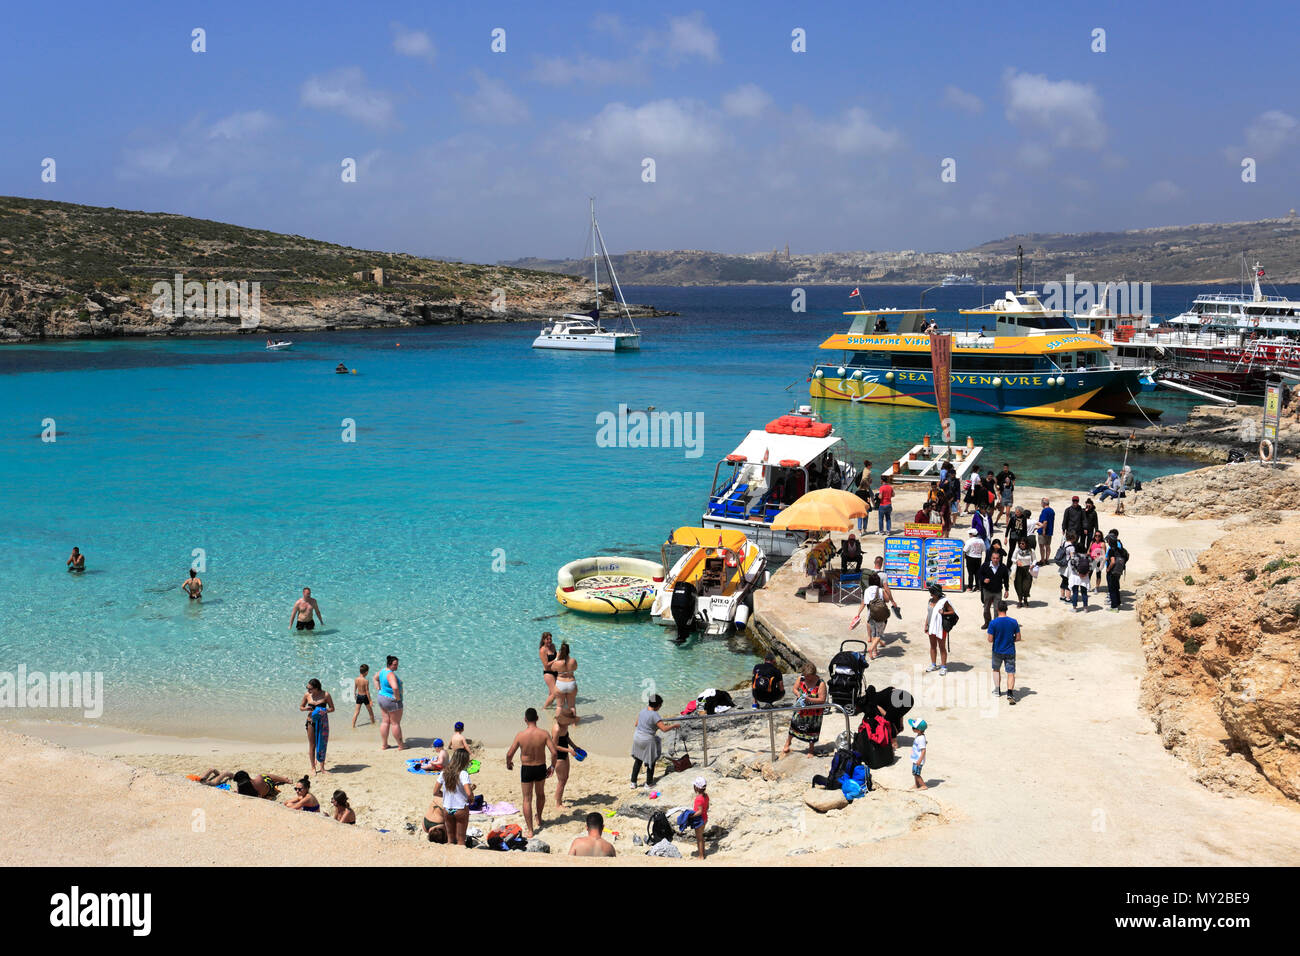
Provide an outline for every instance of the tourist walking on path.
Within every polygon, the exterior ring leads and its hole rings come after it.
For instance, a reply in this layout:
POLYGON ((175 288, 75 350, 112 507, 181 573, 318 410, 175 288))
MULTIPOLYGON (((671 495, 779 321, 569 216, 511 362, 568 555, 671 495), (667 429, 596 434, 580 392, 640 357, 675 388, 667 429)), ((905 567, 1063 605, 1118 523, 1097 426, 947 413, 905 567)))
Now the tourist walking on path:
POLYGON ((1016 507, 1008 522, 1007 529, 1008 542, 1013 548, 1016 542, 1029 537, 1029 527, 1028 512, 1022 507, 1016 507))
POLYGON ((926 610, 926 616, 924 624, 929 640, 930 665, 926 669, 927 673, 938 670, 941 676, 947 673, 949 635, 951 618, 946 615, 955 615, 955 611, 948 598, 944 596, 941 586, 933 583, 929 585, 930 598, 926 610), (936 653, 941 663, 936 664, 936 653))
POLYGON ((1002 561, 1003 556, 1000 550, 993 550, 985 564, 980 568, 979 575, 980 592, 983 606, 983 627, 987 629, 993 616, 996 603, 1000 600, 1005 600, 1009 595, 1009 575, 1007 567, 1002 561))
POLYGON ((987 628, 988 639, 991 646, 991 664, 995 680, 994 695, 1001 696, 1001 668, 1005 667, 1007 678, 1007 699, 1009 704, 1016 704, 1014 692, 1016 668, 1016 645, 1021 636, 1019 621, 1007 615, 1008 606, 1005 601, 1000 601, 997 606, 997 615, 987 628))
POLYGON ((1086 611, 1088 606, 1088 590, 1092 567, 1086 544, 1071 536, 1068 540, 1066 569, 1068 585, 1070 590, 1072 608, 1077 612, 1081 610, 1086 611), (1082 608, 1077 605, 1081 598, 1082 608))
POLYGON ((1014 488, 1017 476, 1011 471, 1008 463, 1004 463, 1002 471, 997 474, 996 478, 998 494, 998 515, 1003 517, 1009 523, 1014 503, 1014 488))
POLYGON ((877 495, 879 502, 877 510, 878 520, 878 533, 884 535, 892 534, 892 501, 894 489, 889 476, 883 474, 877 495))
POLYGON ((872 463, 868 460, 864 460, 862 469, 854 480, 853 486, 855 493, 864 503, 867 514, 857 520, 857 530, 859 534, 868 534, 868 526, 869 516, 873 506, 872 475, 872 463))
POLYGON ((1088 552, 1095 574, 1095 579, 1089 583, 1094 594, 1100 592, 1103 575, 1106 568, 1105 554, 1106 545, 1101 533, 1098 529, 1092 535, 1088 548, 1088 552))
POLYGON ((313 598, 309 587, 303 587, 302 595, 295 603, 291 611, 290 629, 295 628, 300 631, 305 630, 312 631, 316 624, 313 615, 324 626, 323 618, 317 601, 313 598))
POLYGON ((1072 534, 1077 542, 1085 540, 1082 536, 1084 532, 1084 511, 1079 502, 1079 496, 1072 496, 1072 503, 1064 512, 1062 518, 1062 533, 1068 536, 1072 534))
POLYGON ((983 565, 986 554, 986 544, 978 529, 973 526, 969 530, 967 539, 963 545, 966 573, 966 589, 971 590, 976 589, 979 569, 983 565))
POLYGON ((334 712, 335 706, 331 695, 323 690, 319 678, 312 678, 307 685, 307 689, 300 703, 300 711, 307 712, 306 730, 309 758, 312 772, 327 773, 325 764, 329 735, 329 723, 328 714, 334 712))
POLYGON ((981 505, 976 511, 972 517, 971 526, 971 530, 975 531, 983 542, 986 550, 991 540, 990 519, 986 516, 984 508, 981 505))
POLYGON ((1014 575, 1014 587, 1017 594, 1018 607, 1028 607, 1033 581, 1033 569, 1037 562, 1036 555, 1027 538, 1021 537, 1013 553, 1014 575))
MULTIPOLYGON (((788 754, 793 740, 797 739, 808 744, 807 753, 811 755, 820 737, 821 727, 824 716, 824 709, 820 707, 811 707, 796 711, 792 716, 786 741, 782 751, 782 755, 788 754)), ((796 706, 824 704, 827 698, 827 685, 818 675, 816 666, 810 661, 805 661, 802 667, 801 675, 795 686, 796 706)))
POLYGON ((869 571, 866 575, 862 606, 850 625, 850 630, 857 626, 864 611, 867 612, 869 626, 868 659, 876 659, 883 644, 885 625, 888 621, 890 603, 896 610, 898 606, 887 593, 882 580, 876 572, 869 571))
POLYGON ((1117 529, 1112 529, 1108 534, 1106 540, 1107 548, 1103 558, 1106 565, 1106 574, 1109 602, 1109 607, 1112 612, 1118 612, 1121 608, 1121 597, 1120 586, 1121 578, 1127 568, 1128 552, 1119 538, 1117 529))
POLYGON ((651 787, 653 783, 655 765, 661 754, 661 743, 657 732, 666 732, 677 728, 681 725, 666 722, 660 719, 659 712, 663 702, 662 697, 656 694, 650 697, 645 708, 638 714, 632 745, 633 764, 631 778, 631 790, 639 789, 638 779, 642 765, 646 766, 646 786, 651 787))
MULTIPOLYGON (((434 799, 441 796, 445 819, 446 843, 455 846, 464 846, 468 826, 469 806, 474 796, 474 788, 468 772, 469 756, 467 751, 455 751, 450 753, 445 767, 435 780, 433 794, 434 799)), ((426 816, 425 828, 434 842, 443 842, 437 838, 434 830, 439 824, 426 816)), ((525 816, 530 813, 525 804, 525 816)))
POLYGON ((543 668, 542 675, 548 689, 548 695, 542 709, 549 709, 557 697, 556 684, 556 674, 549 668, 558 655, 550 631, 542 632, 538 655, 543 668))
POLYGON ((1083 508, 1083 536, 1080 540, 1091 542, 1094 534, 1099 530, 1099 515, 1092 499, 1088 498, 1085 502, 1083 508))
MULTIPOLYGON (((513 770, 513 759, 516 752, 520 753, 521 761, 520 774, 526 837, 530 839, 534 836, 533 802, 536 806, 536 826, 542 825, 545 800, 545 781, 554 772, 557 755, 555 743, 550 734, 537 726, 538 715, 535 709, 530 707, 524 713, 525 728, 516 735, 506 755, 507 770, 513 770), (548 753, 552 762, 549 768, 546 762, 548 753)), ((450 752, 452 761, 462 759, 457 755, 464 754, 465 762, 468 766, 468 750, 454 750, 450 752)))
POLYGON ((555 687, 557 702, 557 708, 562 707, 576 712, 576 700, 577 688, 575 672, 578 663, 572 656, 567 642, 563 642, 556 658, 550 666, 556 677, 555 687))
POLYGON ((1046 564, 1050 559, 1050 553, 1051 541, 1054 534, 1055 512, 1050 506, 1048 498, 1044 497, 1041 501, 1041 511, 1035 529, 1040 559, 1040 564, 1046 564))
POLYGON ((404 708, 404 696, 402 682, 396 672, 400 661, 396 656, 388 655, 386 668, 374 677, 377 692, 376 699, 382 714, 379 728, 381 736, 381 750, 390 749, 389 734, 393 735, 399 749, 406 749, 400 725, 404 708))

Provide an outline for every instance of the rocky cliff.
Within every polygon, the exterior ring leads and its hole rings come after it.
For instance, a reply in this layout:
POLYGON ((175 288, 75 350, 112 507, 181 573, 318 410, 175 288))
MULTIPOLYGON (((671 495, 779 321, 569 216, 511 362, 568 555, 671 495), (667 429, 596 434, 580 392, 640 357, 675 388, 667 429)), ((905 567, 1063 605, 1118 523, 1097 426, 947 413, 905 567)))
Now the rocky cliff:
MULTIPOLYGON (((1153 715, 1164 745, 1188 763, 1196 779, 1213 790, 1243 791, 1300 800, 1300 673, 1295 666, 1300 649, 1300 514, 1256 509, 1298 505, 1294 494, 1283 500, 1274 497, 1285 481, 1295 488, 1300 470, 1285 469, 1257 495, 1222 494, 1223 505, 1215 510, 1207 502, 1197 518, 1212 512, 1236 514, 1227 524, 1231 531, 1201 552, 1192 568, 1157 575, 1142 586, 1137 607, 1148 670, 1142 684, 1142 703, 1153 715)), ((1178 476, 1185 486, 1179 498, 1195 499, 1216 481, 1212 472, 1242 472, 1246 466, 1226 466, 1178 476)))
MULTIPOLYGON (((586 279, 536 271, 438 261, 400 254, 369 252, 308 239, 167 214, 136 212, 0 196, 0 342, 51 338, 232 333, 268 334, 331 329, 420 325, 476 321, 537 321, 566 311, 590 311, 595 300, 586 279)), ((634 316, 664 314, 647 307, 636 307, 634 316)))

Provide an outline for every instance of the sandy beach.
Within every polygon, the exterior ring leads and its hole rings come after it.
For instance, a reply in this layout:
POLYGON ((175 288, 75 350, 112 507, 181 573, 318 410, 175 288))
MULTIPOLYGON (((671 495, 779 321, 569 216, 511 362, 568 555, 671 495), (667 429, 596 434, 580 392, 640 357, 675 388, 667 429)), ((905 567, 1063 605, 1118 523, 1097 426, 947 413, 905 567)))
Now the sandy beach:
MULTIPOLYGON (((373 727, 350 730, 342 714, 334 722, 328 774, 316 777, 313 789, 325 804, 335 787, 346 790, 359 820, 354 827, 201 786, 184 778, 212 767, 299 776, 307 770, 305 745, 141 736, 100 728, 8 723, 0 738, 0 797, 12 827, 3 858, 13 865, 111 865, 169 863, 186 865, 411 864, 557 865, 589 811, 604 812, 619 855, 616 864, 684 865, 686 861, 648 860, 634 843, 650 810, 689 804, 692 777, 701 772, 710 780, 709 865, 897 863, 1049 865, 1292 865, 1300 863, 1300 808, 1279 796, 1216 793, 1196 783, 1187 765, 1167 750, 1139 701, 1144 665, 1133 591, 1159 571, 1173 569, 1221 535, 1225 522, 1130 514, 1113 518, 1105 507, 1102 528, 1118 527, 1133 557, 1120 615, 1105 611, 1099 594, 1087 614, 1058 603, 1055 577, 1046 573, 1036 584, 1029 609, 1012 609, 1023 630, 1015 708, 994 697, 978 600, 972 593, 954 597, 962 621, 953 634, 948 676, 921 673, 928 659, 920 625, 924 592, 898 591, 903 620, 890 619, 885 652, 867 671, 868 683, 908 688, 917 699, 911 715, 930 722, 926 792, 913 791, 906 754, 910 733, 901 735, 898 762, 873 774, 877 790, 843 809, 817 814, 804 804, 812 774, 825 773, 840 718, 827 717, 816 757, 796 753, 771 763, 765 720, 748 722, 742 739, 715 736, 706 768, 694 737, 695 768, 657 781, 658 799, 629 789, 627 748, 605 742, 571 772, 565 812, 549 810, 536 836, 550 844, 550 854, 500 853, 433 846, 411 834, 429 801, 432 778, 405 772, 404 758, 428 752, 436 728, 407 727, 410 751, 379 751, 373 727)), ((824 675, 829 648, 847 635, 854 608, 820 604, 801 612, 802 641, 824 675)), ((482 741, 476 785, 490 802, 520 803, 517 773, 504 768, 505 736, 482 741)), ((1044 492, 1060 510, 1070 493, 1020 487, 1018 500, 1035 504, 1044 492)), ((919 490, 900 493, 895 514, 908 513, 919 490)), ((866 538, 867 557, 879 552, 882 538, 866 538)), ((677 712, 685 701, 666 701, 663 713, 677 712)), ((470 825, 489 828, 477 815, 470 825)))

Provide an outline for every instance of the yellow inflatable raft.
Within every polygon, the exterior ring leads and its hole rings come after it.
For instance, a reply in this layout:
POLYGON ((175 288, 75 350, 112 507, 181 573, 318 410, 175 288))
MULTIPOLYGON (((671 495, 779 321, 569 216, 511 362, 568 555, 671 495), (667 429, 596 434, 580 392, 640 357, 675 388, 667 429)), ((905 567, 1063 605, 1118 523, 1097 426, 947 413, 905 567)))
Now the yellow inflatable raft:
POLYGON ((664 566, 658 562, 628 557, 603 556, 578 559, 560 568, 557 574, 556 600, 564 607, 581 612, 611 615, 630 614, 649 610, 654 602, 664 578, 664 566))

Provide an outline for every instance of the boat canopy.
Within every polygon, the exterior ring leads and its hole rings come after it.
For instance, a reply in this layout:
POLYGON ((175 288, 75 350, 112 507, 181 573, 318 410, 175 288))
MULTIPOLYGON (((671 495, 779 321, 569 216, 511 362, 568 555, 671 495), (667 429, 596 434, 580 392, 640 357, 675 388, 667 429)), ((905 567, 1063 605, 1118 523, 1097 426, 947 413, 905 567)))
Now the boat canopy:
POLYGON ((774 466, 783 461, 793 460, 803 467, 842 440, 838 436, 832 435, 820 438, 777 434, 756 430, 749 433, 729 458, 737 455, 744 456, 744 461, 752 463, 766 463, 774 466))
MULTIPOLYGON (((983 354, 998 353, 1022 355, 1109 349, 1111 345, 1096 335, 1081 333, 1069 333, 1028 336, 1010 336, 982 337, 988 344, 965 345, 963 339, 976 338, 955 332, 953 349, 954 353, 983 354)), ((906 352, 930 352, 930 336, 921 334, 899 334, 895 333, 873 334, 839 333, 830 337, 819 346, 823 349, 847 351, 861 349, 906 352)))
POLYGON ((736 529, 707 528, 686 526, 675 529, 668 542, 672 544, 686 547, 723 548, 734 551, 743 549, 747 540, 744 533, 736 529))

